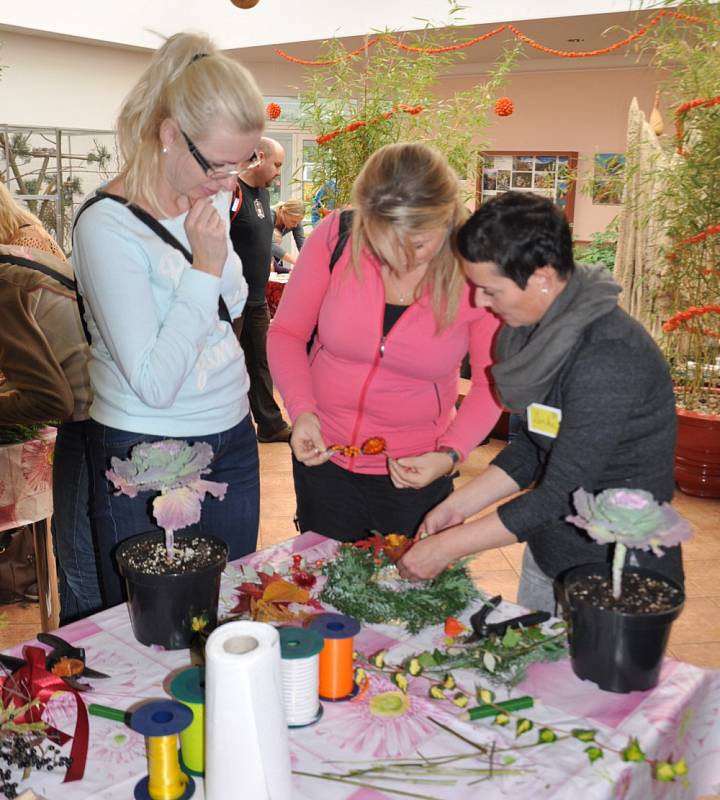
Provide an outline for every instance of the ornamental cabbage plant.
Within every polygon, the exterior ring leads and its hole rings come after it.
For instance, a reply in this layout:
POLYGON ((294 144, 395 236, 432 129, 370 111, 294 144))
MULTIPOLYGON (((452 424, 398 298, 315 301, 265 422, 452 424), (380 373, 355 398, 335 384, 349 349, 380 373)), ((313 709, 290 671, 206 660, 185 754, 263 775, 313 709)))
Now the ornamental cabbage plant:
POLYGON ((565 517, 566 521, 584 530, 600 544, 615 544, 612 568, 613 584, 613 595, 617 600, 621 595, 621 578, 628 547, 652 551, 657 557, 664 554, 663 548, 679 544, 691 536, 692 530, 687 522, 668 503, 658 504, 651 493, 643 490, 627 489, 607 489, 594 496, 580 487, 573 494, 573 501, 577 514, 565 517))
POLYGON ((158 525, 164 529, 168 561, 174 558, 174 532, 200 520, 202 503, 207 493, 223 501, 228 483, 205 480, 202 476, 210 473, 209 465, 213 456, 212 446, 204 442, 197 442, 191 445, 181 440, 166 439, 161 441, 138 444, 133 448, 129 459, 111 458, 111 469, 106 471, 106 477, 117 489, 116 494, 124 494, 132 498, 142 492, 150 491, 159 492, 152 504, 154 517, 158 525))

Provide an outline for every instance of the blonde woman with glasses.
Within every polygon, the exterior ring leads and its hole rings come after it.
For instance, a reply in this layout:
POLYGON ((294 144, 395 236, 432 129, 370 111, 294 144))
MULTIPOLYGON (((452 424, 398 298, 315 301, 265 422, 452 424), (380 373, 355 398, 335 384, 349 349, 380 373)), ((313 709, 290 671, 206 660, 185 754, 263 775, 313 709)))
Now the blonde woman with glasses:
POLYGON ((112 456, 126 458, 137 443, 167 438, 209 442, 213 449, 212 479, 229 483, 225 500, 206 499, 199 529, 226 539, 231 560, 255 550, 259 511, 258 455, 247 396, 249 382, 243 354, 230 323, 241 315, 248 292, 240 262, 231 245, 228 230, 229 204, 238 176, 257 162, 256 150, 264 125, 264 103, 252 76, 235 61, 224 56, 209 39, 199 35, 176 34, 159 49, 122 106, 116 129, 123 162, 120 174, 89 199, 76 217, 73 257, 90 345, 90 373, 94 392, 89 447, 94 495, 93 508, 105 605, 122 602, 122 593, 112 554, 120 540, 152 528, 145 498, 113 495, 104 476, 112 456))
POLYGON ((369 157, 352 190, 353 220, 348 242, 330 270, 341 228, 341 212, 333 212, 311 234, 301 252, 269 332, 270 370, 294 424, 291 439, 299 528, 347 541, 363 538, 371 528, 382 533, 398 532, 413 536, 425 514, 451 493, 456 465, 488 434, 501 412, 488 387, 491 342, 499 322, 484 309, 475 307, 453 248, 454 232, 467 215, 461 200, 458 179, 442 155, 422 144, 386 145, 369 157), (457 412, 459 367, 467 351, 472 363, 473 386, 457 412), (305 345, 312 339, 309 355, 305 345))

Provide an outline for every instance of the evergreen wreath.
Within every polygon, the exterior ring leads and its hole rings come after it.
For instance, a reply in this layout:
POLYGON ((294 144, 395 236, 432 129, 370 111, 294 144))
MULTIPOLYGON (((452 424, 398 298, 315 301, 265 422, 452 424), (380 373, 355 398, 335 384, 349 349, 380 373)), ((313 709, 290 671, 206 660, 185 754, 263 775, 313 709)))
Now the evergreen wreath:
POLYGON ((393 541, 392 534, 383 540, 380 536, 359 543, 341 545, 335 558, 322 568, 328 579, 320 595, 320 600, 361 621, 372 623, 401 624, 413 635, 427 626, 443 623, 447 617, 460 613, 469 603, 482 595, 475 587, 467 571, 464 561, 458 561, 433 579, 413 588, 395 590, 379 583, 395 571, 394 562, 398 557, 398 547, 393 541))

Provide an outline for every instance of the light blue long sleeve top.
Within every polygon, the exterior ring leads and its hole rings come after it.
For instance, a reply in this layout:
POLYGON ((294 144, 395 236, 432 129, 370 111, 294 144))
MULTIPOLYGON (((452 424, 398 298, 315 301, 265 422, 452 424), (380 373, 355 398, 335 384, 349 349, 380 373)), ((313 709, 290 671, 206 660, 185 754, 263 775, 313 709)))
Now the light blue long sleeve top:
MULTIPOLYGON (((221 293, 233 319, 241 314, 248 294, 240 260, 228 239, 228 255, 220 278, 192 268, 181 252, 167 244, 123 205, 107 197, 88 208, 79 218, 73 237, 73 260, 78 286, 84 302, 84 315, 91 339, 89 371, 94 394, 90 417, 107 426, 135 432, 178 437, 208 435, 232 428, 250 412, 247 396, 249 381, 243 353, 230 324, 218 318, 218 300, 221 293)), ((184 225, 186 214, 159 221, 190 251, 184 225)), ((212 200, 222 220, 229 220, 230 194, 220 193, 212 200)))

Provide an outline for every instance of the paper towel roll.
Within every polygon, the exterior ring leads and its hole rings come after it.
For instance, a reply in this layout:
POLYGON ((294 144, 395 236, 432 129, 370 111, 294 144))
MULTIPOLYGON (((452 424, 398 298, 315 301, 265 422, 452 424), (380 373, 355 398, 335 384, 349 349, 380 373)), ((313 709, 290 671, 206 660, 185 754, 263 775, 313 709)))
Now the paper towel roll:
POLYGON ((206 800, 226 800, 240 796, 254 800, 292 800, 292 782, 287 725, 282 702, 281 657, 278 631, 269 624, 246 621, 234 621, 220 626, 210 635, 206 647, 206 719, 205 792, 206 800))

